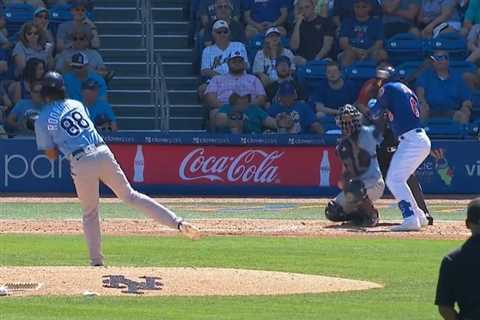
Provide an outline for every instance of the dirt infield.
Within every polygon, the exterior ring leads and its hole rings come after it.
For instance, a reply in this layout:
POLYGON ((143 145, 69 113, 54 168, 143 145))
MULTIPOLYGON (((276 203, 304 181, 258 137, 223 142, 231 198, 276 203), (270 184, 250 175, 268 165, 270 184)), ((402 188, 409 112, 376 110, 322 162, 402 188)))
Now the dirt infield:
MULTIPOLYGON (((438 222, 433 226, 426 227, 420 232, 389 232, 393 223, 384 223, 374 228, 358 228, 347 225, 333 224, 325 221, 307 220, 269 220, 247 219, 210 219, 206 220, 192 220, 206 235, 267 236, 277 236, 328 237, 342 237, 346 236, 359 237, 378 237, 424 239, 465 239, 470 235, 463 222, 438 222)), ((81 234, 83 230, 81 220, 1 220, 0 227, 0 233, 61 234, 81 234)), ((112 219, 102 220, 103 233, 110 235, 148 235, 167 236, 176 235, 176 231, 155 223, 150 220, 112 219)))
POLYGON ((8 288, 20 287, 21 290, 9 290, 9 296, 81 295, 88 292, 104 296, 140 295, 149 296, 232 296, 255 295, 278 295, 333 292, 364 290, 376 288, 382 288, 382 285, 370 282, 303 274, 235 269, 199 268, 158 268, 104 267, 0 267, 0 285, 4 285, 8 288), (24 290, 30 284, 38 285, 38 290, 24 290))

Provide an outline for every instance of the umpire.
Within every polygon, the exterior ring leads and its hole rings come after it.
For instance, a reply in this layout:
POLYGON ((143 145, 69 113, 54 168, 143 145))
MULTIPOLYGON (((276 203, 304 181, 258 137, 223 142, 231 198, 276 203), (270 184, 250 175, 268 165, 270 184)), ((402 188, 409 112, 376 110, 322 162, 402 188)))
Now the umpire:
POLYGON ((466 224, 471 231, 472 236, 465 242, 463 246, 444 257, 441 265, 437 288, 435 303, 439 307, 439 312, 445 320, 475 320, 480 319, 480 279, 479 275, 480 265, 480 198, 476 198, 468 204, 466 224), (459 308, 459 313, 455 309, 455 303, 457 303, 459 308))
MULTIPOLYGON (((362 113, 367 114, 368 112, 368 101, 373 98, 376 98, 380 89, 395 73, 395 69, 386 63, 379 65, 376 71, 376 78, 368 80, 361 88, 356 104, 356 106, 362 113)), ((377 149, 377 156, 381 171, 384 179, 386 179, 386 175, 388 171, 390 163, 398 145, 398 139, 394 136, 393 132, 389 127, 387 121, 383 134, 384 137, 383 141, 377 149)), ((433 225, 433 218, 429 211, 425 201, 423 191, 414 173, 408 179, 407 183, 419 207, 425 214, 429 222, 429 225, 433 225)))

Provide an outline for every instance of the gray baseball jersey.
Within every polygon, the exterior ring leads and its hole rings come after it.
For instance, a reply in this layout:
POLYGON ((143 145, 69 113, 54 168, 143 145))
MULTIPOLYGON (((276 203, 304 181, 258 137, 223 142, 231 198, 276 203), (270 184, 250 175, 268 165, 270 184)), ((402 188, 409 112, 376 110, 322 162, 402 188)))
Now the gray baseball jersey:
POLYGON ((371 157, 370 164, 368 168, 359 178, 365 185, 367 189, 372 186, 375 185, 382 176, 378 161, 376 155, 376 147, 380 144, 382 140, 381 135, 375 136, 375 128, 372 126, 362 126, 359 133, 358 142, 359 147, 364 150, 368 152, 371 157))
POLYGON ((61 101, 55 101, 46 105, 41 112, 38 119, 35 123, 35 130, 38 149, 43 150, 57 148, 67 157, 73 152, 91 145, 95 145, 103 142, 102 138, 97 132, 90 118, 87 110, 81 102, 69 99, 61 101))
POLYGON ((117 196, 127 204, 142 212, 159 222, 172 228, 177 228, 182 219, 176 216, 172 211, 145 195, 134 190, 131 186, 117 161, 108 147, 103 144, 103 139, 97 132, 89 117, 88 112, 82 103, 75 100, 66 100, 49 103, 45 106, 35 124, 38 150, 58 149, 69 159, 72 176, 83 213, 83 228, 89 251, 91 265, 103 265, 103 256, 101 250, 101 234, 98 203, 99 203, 99 185, 100 181, 112 189, 117 196), (80 150, 77 155, 70 157, 71 153, 80 150))

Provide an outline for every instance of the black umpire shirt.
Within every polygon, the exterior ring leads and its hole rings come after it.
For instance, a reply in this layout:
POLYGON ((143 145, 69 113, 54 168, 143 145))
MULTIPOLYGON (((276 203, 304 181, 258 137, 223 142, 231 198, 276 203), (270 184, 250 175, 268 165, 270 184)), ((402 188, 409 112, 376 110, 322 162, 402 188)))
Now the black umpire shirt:
POLYGON ((456 301, 460 310, 460 319, 465 320, 475 320, 480 319, 480 279, 479 275, 480 267, 480 235, 475 235, 466 241, 462 247, 445 256, 441 264, 436 296, 435 305, 453 307, 456 301))

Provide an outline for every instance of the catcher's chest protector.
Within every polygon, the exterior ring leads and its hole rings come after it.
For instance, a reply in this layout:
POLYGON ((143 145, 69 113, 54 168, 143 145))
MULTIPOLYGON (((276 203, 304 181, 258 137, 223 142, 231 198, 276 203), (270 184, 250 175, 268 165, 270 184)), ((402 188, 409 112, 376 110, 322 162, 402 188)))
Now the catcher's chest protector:
POLYGON ((361 147, 358 143, 358 135, 356 134, 346 138, 343 138, 340 142, 337 147, 337 152, 347 172, 346 173, 352 178, 358 177, 367 171, 370 165, 371 157, 367 151, 361 148, 361 147))

